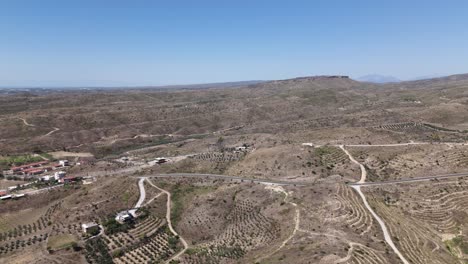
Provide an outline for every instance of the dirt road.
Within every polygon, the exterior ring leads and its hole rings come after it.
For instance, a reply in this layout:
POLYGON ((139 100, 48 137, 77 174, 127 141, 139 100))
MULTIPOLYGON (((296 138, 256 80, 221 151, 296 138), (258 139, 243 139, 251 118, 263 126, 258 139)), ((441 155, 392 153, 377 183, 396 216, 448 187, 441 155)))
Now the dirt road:
POLYGON ((140 195, 139 199, 134 207, 135 209, 140 208, 144 201, 145 201, 146 197, 146 192, 144 186, 144 182, 146 178, 140 178, 140 179, 138 183, 139 191, 140 191, 140 195))
POLYGON ((173 260, 178 259, 181 255, 185 253, 185 252, 188 248, 188 244, 174 229, 172 225, 171 218, 171 193, 157 186, 151 182, 151 180, 146 178, 146 179, 149 184, 167 195, 167 201, 166 220, 168 224, 168 226, 171 232, 175 236, 179 237, 179 238, 182 243, 184 247, 184 249, 172 257, 168 260, 165 262, 167 263, 171 262, 173 260))
POLYGON ((379 224, 383 232, 386 243, 391 247, 394 252, 400 259, 404 264, 410 264, 395 245, 387 228, 383 220, 379 217, 368 203, 367 199, 363 193, 360 188, 362 184, 365 184, 366 176, 367 176, 367 172, 364 166, 356 160, 354 158, 344 147, 343 145, 338 146, 346 153, 352 162, 358 164, 361 170, 361 179, 356 183, 359 185, 350 185, 351 189, 352 188, 358 193, 367 209, 379 224))
POLYGON ((346 155, 347 153, 347 155, 352 162, 360 166, 361 173, 361 177, 358 183, 365 183, 367 175, 367 172, 364 166, 356 160, 354 158, 344 147, 343 145, 338 146, 343 150, 346 155))

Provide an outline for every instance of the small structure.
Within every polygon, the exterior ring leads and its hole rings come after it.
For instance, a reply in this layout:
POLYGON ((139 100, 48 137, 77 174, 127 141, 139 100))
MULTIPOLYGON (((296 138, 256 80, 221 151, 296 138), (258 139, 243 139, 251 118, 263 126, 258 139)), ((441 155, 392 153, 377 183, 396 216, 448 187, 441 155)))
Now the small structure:
POLYGON ((99 232, 100 228, 98 224, 93 222, 89 222, 91 223, 83 223, 82 225, 82 229, 84 233, 89 234, 95 234, 99 232))
POLYGON ((156 164, 161 164, 165 163, 169 161, 167 158, 161 157, 159 158, 157 158, 154 160, 156 164))
POLYGON ((0 200, 5 200, 13 198, 12 197, 12 195, 3 195, 5 196, 0 196, 0 200))
MULTIPOLYGON (((7 190, 0 190, 0 196, 3 196, 7 194, 7 190)), ((10 188, 10 187, 9 186, 9 188, 10 188)))
POLYGON ((123 223, 128 222, 133 220, 134 218, 133 214, 128 211, 122 211, 118 213, 115 218, 116 221, 122 224, 123 223))
POLYGON ((46 176, 42 176, 41 179, 43 181, 47 182, 51 180, 52 179, 54 179, 54 177, 49 175, 44 175, 46 176))
POLYGON ((59 164, 63 167, 69 166, 69 161, 67 160, 61 160, 60 159, 59 164))

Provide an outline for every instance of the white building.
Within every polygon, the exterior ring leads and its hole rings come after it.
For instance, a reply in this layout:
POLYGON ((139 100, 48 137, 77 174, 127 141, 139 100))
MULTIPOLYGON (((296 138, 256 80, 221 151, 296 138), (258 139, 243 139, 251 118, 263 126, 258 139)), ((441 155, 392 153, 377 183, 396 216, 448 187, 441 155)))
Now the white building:
POLYGON ((62 171, 57 171, 59 172, 55 172, 54 176, 55 180, 59 180, 65 177, 66 176, 66 172, 62 171))
POLYGON ((98 224, 93 222, 89 222, 91 223, 86 223, 82 224, 82 229, 84 233, 93 233, 99 231, 100 228, 98 224))
POLYGON ((54 179, 54 177, 49 175, 44 175, 46 176, 42 176, 41 179, 43 181, 51 181, 49 180, 54 179))
POLYGON ((60 160, 59 163, 62 167, 69 166, 69 161, 67 160, 60 160))
POLYGON ((119 212, 116 216, 115 219, 117 222, 122 223, 132 220, 134 218, 132 214, 128 211, 121 211, 123 212, 119 212))

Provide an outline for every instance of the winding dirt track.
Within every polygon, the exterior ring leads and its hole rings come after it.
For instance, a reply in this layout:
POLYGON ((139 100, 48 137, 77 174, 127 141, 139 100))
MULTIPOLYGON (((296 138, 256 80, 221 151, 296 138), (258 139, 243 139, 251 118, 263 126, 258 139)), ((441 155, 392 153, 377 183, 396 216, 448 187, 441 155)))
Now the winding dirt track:
MULTIPOLYGON (((395 245, 387 228, 384 222, 375 212, 369 204, 365 196, 362 192, 359 185, 353 185, 349 187, 354 189, 358 193, 367 209, 371 214, 377 221, 382 229, 386 243, 391 247, 394 252, 400 259, 404 264, 410 264, 395 245)), ((352 162, 358 164, 361 170, 361 177, 358 183, 360 184, 364 184, 366 179, 367 173, 365 168, 363 165, 353 158, 351 154, 345 149, 343 145, 339 146, 348 156, 352 162)))
POLYGON ((188 244, 174 229, 172 225, 171 218, 171 193, 159 187, 152 183, 150 179, 146 178, 143 178, 143 180, 146 179, 149 184, 167 195, 167 202, 166 219, 170 230, 173 234, 175 236, 179 237, 179 238, 182 243, 184 247, 185 248, 165 262, 167 263, 171 262, 173 260, 178 259, 181 255, 185 253, 185 252, 188 248, 188 244))
POLYGON ((23 121, 24 125, 32 127, 35 127, 35 125, 29 123, 23 118, 18 118, 23 121))
MULTIPOLYGON (((49 136, 56 132, 60 130, 60 128, 54 127, 53 128, 50 132, 49 132, 42 136, 43 137, 49 136)), ((28 123, 26 119, 22 118, 17 118, 23 121, 24 125, 31 127, 36 127, 36 125, 29 123, 28 123)))
POLYGON ((343 150, 346 155, 347 153, 347 155, 352 162, 360 166, 361 173, 361 177, 359 181, 356 183, 365 183, 367 176, 367 172, 364 166, 356 160, 354 158, 344 147, 344 145, 340 145, 339 147, 343 150))

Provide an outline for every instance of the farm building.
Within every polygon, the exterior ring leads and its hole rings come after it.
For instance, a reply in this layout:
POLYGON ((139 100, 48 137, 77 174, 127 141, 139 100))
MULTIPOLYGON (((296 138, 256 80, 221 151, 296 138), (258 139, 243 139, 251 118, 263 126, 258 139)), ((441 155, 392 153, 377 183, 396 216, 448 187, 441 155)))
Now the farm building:
POLYGON ((89 222, 91 223, 86 223, 82 224, 82 229, 84 233, 90 234, 94 234, 98 232, 100 228, 98 224, 93 222, 89 222))
POLYGON ((59 163, 62 167, 69 166, 69 161, 67 160, 60 160, 59 163))

